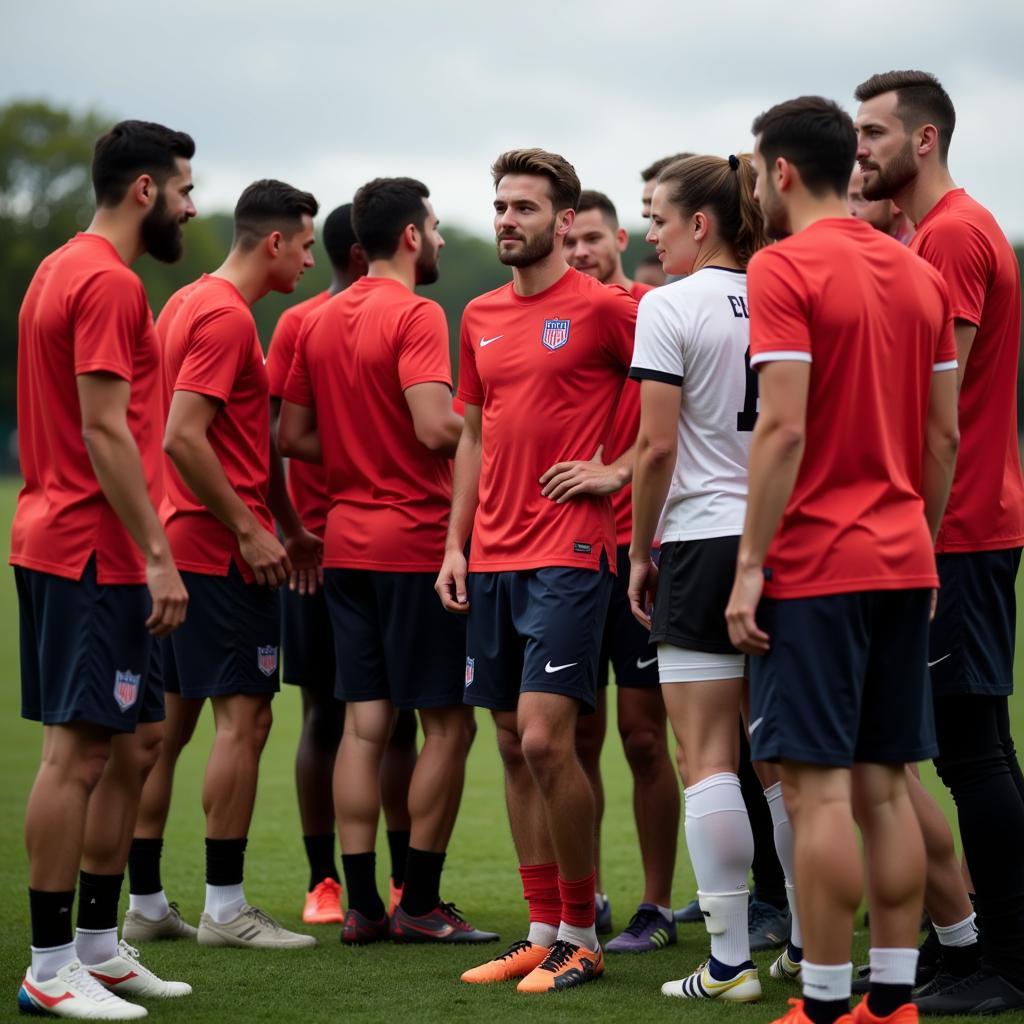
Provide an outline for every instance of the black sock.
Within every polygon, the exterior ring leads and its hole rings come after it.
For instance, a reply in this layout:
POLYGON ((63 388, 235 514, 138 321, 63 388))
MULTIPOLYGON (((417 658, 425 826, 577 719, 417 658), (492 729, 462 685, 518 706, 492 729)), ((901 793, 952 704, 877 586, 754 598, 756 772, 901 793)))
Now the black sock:
POLYGON ((869 1010, 876 1016, 883 1017, 890 1015, 900 1007, 910 1002, 912 988, 910 984, 905 985, 881 984, 872 982, 869 991, 867 998, 869 1010))
POLYGON ((128 864, 130 893, 137 895, 145 895, 158 893, 163 889, 160 873, 160 866, 163 843, 163 838, 133 838, 130 849, 128 864))
POLYGON ((395 831, 387 831, 387 839, 389 847, 391 860, 391 875, 392 883, 400 889, 404 884, 409 847, 410 830, 397 830, 395 831))
POLYGON ((400 907, 407 913, 413 916, 423 916, 435 909, 440 901, 439 889, 445 854, 419 850, 410 846, 408 853, 406 876, 400 907))
POLYGON ((75 894, 74 890, 63 892, 40 891, 29 888, 29 895, 31 926, 31 945, 38 949, 53 948, 68 945, 73 941, 72 918, 71 913, 75 894))
POLYGON ((966 977, 980 968, 981 950, 980 943, 974 942, 967 946, 956 947, 948 946, 941 946, 940 965, 940 970, 958 977, 966 977))
POLYGON ((123 883, 123 874, 111 875, 93 874, 82 870, 79 877, 79 898, 77 920, 77 927, 91 931, 109 930, 117 927, 118 912, 118 904, 123 883))
POLYGON ((330 878, 336 881, 340 881, 334 858, 334 836, 333 832, 320 835, 308 835, 303 837, 306 853, 310 868, 310 875, 309 892, 325 879, 330 878))
POLYGON ((356 910, 370 921, 378 921, 385 916, 385 908, 377 890, 376 879, 376 854, 372 852, 358 854, 342 854, 342 866, 345 877, 349 909, 356 910))
POLYGON ((811 998, 805 996, 803 1009, 808 1018, 815 1024, 833 1024, 839 1017, 850 1013, 850 999, 824 1001, 811 998))
POLYGON ((245 852, 247 844, 247 837, 235 839, 205 839, 206 856, 206 883, 210 885, 237 885, 243 882, 245 852))

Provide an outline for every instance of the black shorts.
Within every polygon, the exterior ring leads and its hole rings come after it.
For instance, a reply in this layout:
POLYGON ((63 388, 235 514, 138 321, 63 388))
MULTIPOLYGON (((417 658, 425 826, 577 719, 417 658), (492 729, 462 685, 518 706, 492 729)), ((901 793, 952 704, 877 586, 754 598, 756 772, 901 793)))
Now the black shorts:
POLYGON ((395 708, 430 709, 462 704, 462 683, 465 660, 465 620, 444 610, 434 590, 435 574, 420 572, 389 572, 358 569, 332 568, 324 570, 324 586, 332 626, 337 660, 335 695, 341 701, 389 700, 395 708))
POLYGON ((578 700, 586 711, 593 711, 596 703, 598 660, 613 578, 605 563, 598 571, 563 567, 489 573, 470 573, 468 580, 469 612, 464 702, 494 710, 515 710, 520 692, 556 693, 578 700))
POLYGON ((1021 559, 1021 548, 1003 550, 938 554, 937 562, 941 584, 938 596, 936 615, 931 627, 928 658, 934 697, 965 695, 1007 696, 1013 692, 1013 671, 1016 616, 1015 580, 1021 559))
POLYGON ((720 654, 739 654, 729 639, 725 613, 735 576, 739 536, 729 536, 666 543, 662 545, 659 566, 659 577, 652 617, 651 643, 664 643, 687 650, 720 654))
POLYGON ((185 623, 169 637, 174 658, 164 658, 170 693, 176 684, 181 697, 186 699, 209 698, 238 694, 271 695, 279 690, 280 598, 278 591, 255 583, 246 583, 237 567, 232 563, 226 576, 215 576, 185 571, 181 573, 189 594, 189 604, 185 623))
POLYGON ((297 685, 333 698, 336 676, 334 641, 326 598, 322 588, 312 595, 302 595, 286 588, 282 594, 282 622, 283 682, 297 685))
POLYGON ((614 577, 598 663, 598 686, 603 688, 609 684, 609 664, 613 668, 617 685, 626 688, 656 688, 659 684, 657 652, 651 641, 651 634, 634 617, 629 604, 628 591, 630 569, 628 544, 617 547, 617 575, 614 577))
POLYGON ((91 557, 79 581, 20 567, 14 569, 19 604, 22 717, 49 725, 83 721, 121 732, 133 732, 138 723, 161 721, 164 717, 162 677, 155 642, 144 626, 152 607, 146 585, 102 585, 97 582, 95 556, 91 557))
POLYGON ((757 611, 757 624, 769 635, 770 653, 751 658, 750 736, 753 760, 798 762, 846 768, 857 762, 892 764, 909 763, 933 757, 937 750, 926 658, 931 590, 916 589, 863 592, 785 600, 762 599, 757 611))

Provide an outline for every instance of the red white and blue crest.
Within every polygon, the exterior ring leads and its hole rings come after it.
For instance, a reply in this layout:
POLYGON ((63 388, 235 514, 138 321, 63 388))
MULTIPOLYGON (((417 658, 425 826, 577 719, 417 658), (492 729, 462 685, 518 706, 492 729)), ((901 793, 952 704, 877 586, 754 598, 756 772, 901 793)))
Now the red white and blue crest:
POLYGON ((272 676, 277 672, 278 664, 278 646, 257 646, 257 661, 258 667, 263 674, 268 677, 272 676))
POLYGON ((465 683, 465 687, 469 687, 474 682, 475 672, 475 658, 466 657, 465 683))
POLYGON ((544 346, 550 350, 556 350, 567 344, 569 338, 570 320, 566 319, 548 319, 544 321, 541 340, 544 346))
POLYGON ((115 673, 115 684, 113 692, 116 703, 122 712, 126 711, 136 703, 139 695, 141 680, 141 674, 134 674, 128 671, 117 671, 115 673))

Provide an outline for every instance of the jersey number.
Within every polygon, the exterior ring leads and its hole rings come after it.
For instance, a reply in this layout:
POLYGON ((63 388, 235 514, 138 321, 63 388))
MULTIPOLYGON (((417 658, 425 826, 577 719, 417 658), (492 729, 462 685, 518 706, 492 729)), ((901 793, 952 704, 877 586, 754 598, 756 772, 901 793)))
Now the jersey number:
POLYGON ((746 383, 743 409, 737 413, 737 431, 753 431, 757 420, 758 382, 758 373, 752 369, 750 362, 750 350, 749 345, 744 355, 746 383))

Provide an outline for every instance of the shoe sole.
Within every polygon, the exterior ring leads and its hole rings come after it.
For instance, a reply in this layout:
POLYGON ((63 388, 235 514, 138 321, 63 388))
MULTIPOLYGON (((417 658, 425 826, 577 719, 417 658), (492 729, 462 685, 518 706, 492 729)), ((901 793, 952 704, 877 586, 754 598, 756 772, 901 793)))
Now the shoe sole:
POLYGON ((720 994, 713 994, 705 997, 684 995, 680 990, 666 991, 662 987, 662 994, 668 997, 682 999, 694 1002, 734 1002, 743 1004, 757 1002, 763 998, 763 991, 758 980, 753 982, 745 982, 734 989, 730 989, 720 994))
POLYGON ((202 946, 213 948, 234 948, 258 950, 291 950, 312 948, 317 944, 315 940, 311 942, 291 943, 258 944, 223 936, 201 932, 197 937, 197 943, 202 946))
POLYGON ((478 938, 458 938, 450 936, 442 937, 416 936, 415 937, 390 935, 392 943, 401 945, 408 944, 435 944, 466 945, 479 945, 499 941, 500 936, 496 934, 478 938))

